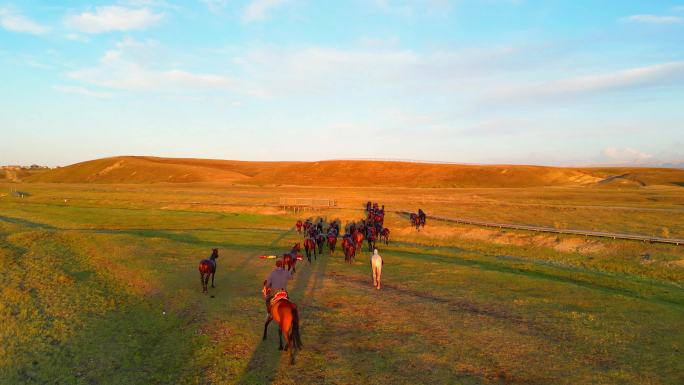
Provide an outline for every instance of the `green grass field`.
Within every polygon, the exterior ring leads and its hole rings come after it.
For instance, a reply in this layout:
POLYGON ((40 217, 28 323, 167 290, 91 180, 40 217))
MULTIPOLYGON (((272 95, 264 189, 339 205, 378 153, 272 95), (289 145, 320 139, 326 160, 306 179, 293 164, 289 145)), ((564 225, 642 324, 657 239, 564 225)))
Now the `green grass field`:
POLYGON ((368 199, 378 200, 392 210, 423 207, 431 213, 545 225, 559 222, 562 226, 643 233, 668 231, 670 236, 682 236, 684 193, 681 188, 611 189, 359 189, 222 187, 179 185, 103 185, 1 184, 0 189, 0 384, 579 384, 684 384, 684 247, 677 246, 550 236, 521 232, 500 232, 433 222, 417 234, 399 214, 388 214, 387 224, 394 232, 391 245, 379 247, 385 260, 382 291, 371 286, 368 253, 363 252, 355 265, 345 265, 341 254, 324 256, 310 265, 301 262, 289 292, 301 310, 303 347, 293 367, 277 348, 277 326, 270 326, 268 341, 261 340, 265 312, 260 288, 274 261, 258 259, 259 254, 281 254, 302 237, 292 229, 297 216, 263 204, 277 202, 277 196, 318 196, 338 199, 343 209, 313 213, 342 219, 361 218, 360 205, 368 199), (201 294, 197 262, 208 256, 213 246, 221 249, 213 297, 201 294), (10 188, 31 193, 23 199, 10 195, 10 188))

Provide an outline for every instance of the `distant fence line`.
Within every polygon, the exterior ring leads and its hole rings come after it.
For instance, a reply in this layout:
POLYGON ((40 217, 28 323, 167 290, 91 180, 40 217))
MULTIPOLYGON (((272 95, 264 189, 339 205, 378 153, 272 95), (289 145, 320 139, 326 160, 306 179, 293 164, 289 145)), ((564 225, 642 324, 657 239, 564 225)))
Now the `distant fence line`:
MULTIPOLYGON (((657 237, 642 235, 605 232, 584 230, 562 229, 547 227, 523 225, 499 223, 455 218, 433 215, 427 215, 427 218, 448 222, 470 225, 507 229, 522 230, 526 231, 550 233, 576 235, 627 240, 633 240, 654 243, 661 243, 679 245, 684 245, 684 239, 657 237)), ((399 213, 410 215, 410 212, 404 211, 399 211, 399 213)))
POLYGON ((285 209, 290 209, 294 211, 300 211, 308 209, 316 210, 336 207, 337 204, 335 200, 331 199, 315 198, 291 198, 281 197, 279 200, 279 206, 285 209))

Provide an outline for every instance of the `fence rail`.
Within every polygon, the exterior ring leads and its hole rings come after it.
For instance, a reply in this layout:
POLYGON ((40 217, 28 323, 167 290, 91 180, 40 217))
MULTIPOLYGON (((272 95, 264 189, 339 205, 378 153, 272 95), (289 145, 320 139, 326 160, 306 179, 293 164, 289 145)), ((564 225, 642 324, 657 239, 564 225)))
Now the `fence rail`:
POLYGON ((318 209, 331 208, 336 207, 337 204, 335 200, 331 199, 315 198, 289 198, 281 197, 279 200, 279 206, 285 209, 291 209, 297 211, 308 209, 312 209, 314 210, 318 209))
MULTIPOLYGON (((680 245, 684 245, 684 239, 656 237, 644 235, 617 233, 570 229, 560 229, 549 227, 534 226, 513 224, 500 223, 448 217, 435 215, 427 215, 427 218, 448 222, 470 225, 520 230, 549 233, 578 235, 605 238, 632 240, 654 243, 660 243, 680 245)), ((410 216, 410 212, 404 211, 399 212, 410 216)))

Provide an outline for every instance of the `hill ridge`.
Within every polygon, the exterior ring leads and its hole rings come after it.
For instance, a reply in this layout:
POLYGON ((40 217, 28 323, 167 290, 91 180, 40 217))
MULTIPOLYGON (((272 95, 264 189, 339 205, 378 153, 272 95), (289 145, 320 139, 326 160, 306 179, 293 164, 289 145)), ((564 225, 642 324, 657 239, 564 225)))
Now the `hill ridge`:
POLYGON ((381 160, 259 161, 183 158, 173 158, 127 155, 90 160, 26 177, 27 182, 79 183, 215 183, 269 185, 288 185, 338 187, 376 186, 381 187, 530 187, 553 186, 619 186, 684 185, 684 170, 653 168, 587 168, 528 165, 485 165, 438 163, 420 163, 401 161, 381 160))

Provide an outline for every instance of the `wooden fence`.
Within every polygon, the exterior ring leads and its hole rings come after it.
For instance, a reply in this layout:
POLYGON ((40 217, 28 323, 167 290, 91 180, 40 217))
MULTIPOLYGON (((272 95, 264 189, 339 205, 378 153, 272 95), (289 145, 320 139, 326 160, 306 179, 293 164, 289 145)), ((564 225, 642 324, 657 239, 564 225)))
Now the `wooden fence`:
MULTIPOLYGON (((450 222, 468 225, 506 229, 522 230, 526 231, 550 233, 578 235, 583 236, 618 239, 633 240, 654 243, 661 243, 679 245, 684 245, 684 239, 658 237, 643 235, 606 232, 585 230, 561 229, 547 227, 524 225, 500 223, 448 217, 433 215, 427 215, 427 218, 446 222, 450 222)), ((412 213, 405 211, 398 212, 409 216, 412 213)))
POLYGON ((335 200, 330 199, 314 198, 289 198, 281 197, 279 201, 279 206, 285 209, 290 209, 296 212, 309 209, 314 210, 336 207, 337 204, 335 200))

